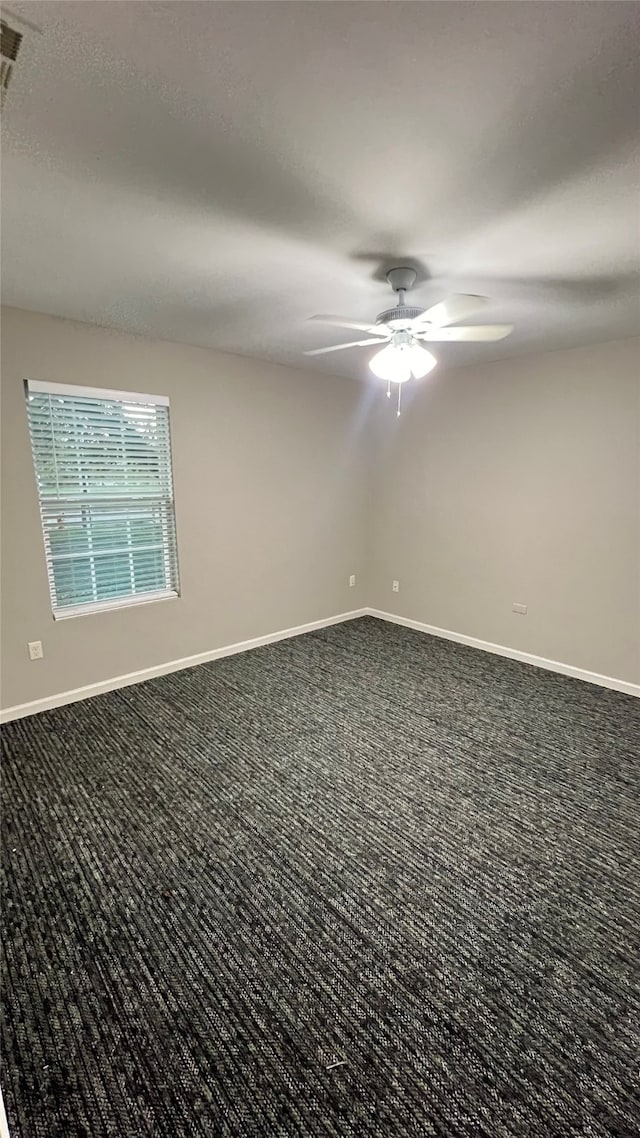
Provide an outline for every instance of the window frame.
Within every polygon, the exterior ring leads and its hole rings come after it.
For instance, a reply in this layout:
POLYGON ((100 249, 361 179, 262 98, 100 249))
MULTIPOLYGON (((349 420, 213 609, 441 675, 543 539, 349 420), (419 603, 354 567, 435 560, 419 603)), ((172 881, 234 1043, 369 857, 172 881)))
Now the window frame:
MULTIPOLYGON (((175 600, 181 597, 171 429, 170 401, 167 396, 131 392, 118 389, 98 388, 52 381, 25 379, 24 383, 27 423, 36 491, 50 605, 53 619, 57 621, 133 607, 166 600, 175 600), (124 403, 137 403, 167 407, 167 429, 166 460, 169 477, 170 495, 162 504, 162 508, 170 508, 173 533, 173 545, 162 542, 163 559, 174 557, 172 565, 175 587, 128 593, 103 600, 85 601, 63 605, 56 604, 55 581, 53 569, 54 557, 50 540, 48 540, 43 505, 47 501, 41 495, 29 409, 29 395, 38 393, 58 397, 63 396, 124 403)), ((135 497, 117 496, 118 504, 126 514, 126 507, 135 497)), ((95 574, 94 559, 89 551, 88 559, 95 574)), ((129 526, 136 518, 127 518, 126 522, 129 526)), ((97 501, 83 503, 86 508, 97 501)), ((79 512, 83 507, 82 501, 78 501, 79 512)), ((163 499, 154 499, 155 505, 163 499)), ((135 552, 134 546, 128 552, 135 552)))

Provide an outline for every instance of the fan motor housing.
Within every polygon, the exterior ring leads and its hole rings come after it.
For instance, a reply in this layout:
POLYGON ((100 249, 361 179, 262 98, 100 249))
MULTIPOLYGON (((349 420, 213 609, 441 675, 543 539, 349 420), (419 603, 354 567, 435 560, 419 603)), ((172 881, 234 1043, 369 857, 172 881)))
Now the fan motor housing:
POLYGON ((386 325, 390 327, 398 329, 411 322, 421 316, 425 310, 420 307, 402 305, 398 305, 380 313, 376 318, 376 325, 386 325))

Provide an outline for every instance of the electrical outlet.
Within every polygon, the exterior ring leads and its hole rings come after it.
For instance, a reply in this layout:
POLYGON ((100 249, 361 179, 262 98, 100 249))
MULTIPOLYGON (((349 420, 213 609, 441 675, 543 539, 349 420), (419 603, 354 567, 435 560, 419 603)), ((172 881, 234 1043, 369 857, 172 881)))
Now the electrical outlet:
POLYGON ((399 581, 395 579, 392 583, 392 590, 395 594, 399 592, 399 581))
POLYGON ((349 586, 351 587, 355 587, 356 583, 356 574, 351 574, 349 580, 349 586))
POLYGON ((44 654, 41 640, 34 642, 28 642, 28 648, 29 656, 32 661, 42 659, 44 654))
POLYGON ((527 615, 527 605, 515 602, 512 602, 512 612, 523 615, 527 615))

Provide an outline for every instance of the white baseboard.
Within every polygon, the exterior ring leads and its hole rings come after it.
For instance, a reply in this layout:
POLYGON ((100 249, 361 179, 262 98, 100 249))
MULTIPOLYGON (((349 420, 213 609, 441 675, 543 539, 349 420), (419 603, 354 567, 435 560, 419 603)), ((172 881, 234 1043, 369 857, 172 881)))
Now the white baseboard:
POLYGON ((177 671, 299 635, 367 615, 368 610, 362 608, 251 639, 207 651, 94 683, 29 702, 0 710, 0 723, 6 722, 35 714, 177 671))
POLYGON ((0 1138, 10 1138, 8 1126, 1 1089, 0 1090, 0 1138))
POLYGON ((640 686, 627 681, 603 675, 560 662, 544 658, 525 652, 489 642, 473 637, 379 610, 368 608, 365 614, 393 623, 414 629, 430 635, 449 640, 512 659, 547 670, 582 680, 589 683, 613 689, 640 698, 640 686))
MULTIPOLYGON (((343 622, 367 615, 472 647, 634 696, 640 698, 640 685, 589 671, 561 662, 555 661, 383 611, 365 607, 244 641, 221 647, 59 693, 26 703, 0 710, 0 723, 21 718, 177 671, 343 622)), ((0 1113, 0 1138, 2 1134, 0 1113)))

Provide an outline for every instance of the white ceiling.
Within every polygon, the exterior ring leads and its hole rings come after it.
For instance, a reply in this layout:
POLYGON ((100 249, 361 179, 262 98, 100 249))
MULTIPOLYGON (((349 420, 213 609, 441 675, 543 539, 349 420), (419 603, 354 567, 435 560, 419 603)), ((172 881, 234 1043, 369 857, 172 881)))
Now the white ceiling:
POLYGON ((37 0, 3 9, 29 23, 3 115, 3 302, 156 336, 354 376, 366 374, 366 353, 355 350, 307 361, 302 350, 353 338, 351 333, 306 323, 315 312, 337 312, 368 321, 395 299, 380 275, 380 265, 416 261, 426 270, 412 300, 427 306, 452 291, 485 293, 493 300, 480 319, 516 323, 516 332, 501 344, 437 346, 444 367, 634 335, 640 330, 637 136, 640 92, 637 3, 353 2, 57 2, 37 0))

